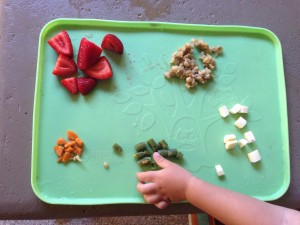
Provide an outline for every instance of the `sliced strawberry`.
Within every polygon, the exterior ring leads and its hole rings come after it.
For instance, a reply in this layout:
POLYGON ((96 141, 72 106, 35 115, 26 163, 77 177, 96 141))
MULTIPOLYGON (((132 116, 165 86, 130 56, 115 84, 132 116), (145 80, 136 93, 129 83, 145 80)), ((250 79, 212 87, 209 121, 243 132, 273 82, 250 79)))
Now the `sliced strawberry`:
POLYGON ((109 78, 113 75, 111 66, 109 62, 105 56, 103 56, 98 59, 98 60, 94 65, 87 70, 84 71, 85 74, 96 79, 100 80, 104 80, 109 78))
POLYGON ((79 91, 82 95, 86 95, 87 94, 95 87, 97 82, 96 81, 95 79, 88 77, 81 77, 77 79, 77 80, 79 91))
POLYGON ((50 39, 48 40, 48 44, 59 54, 63 54, 71 58, 73 57, 73 49, 72 44, 70 38, 68 34, 65 30, 62 30, 62 31, 50 39))
POLYGON ((101 46, 103 49, 110 50, 119 54, 122 54, 124 48, 122 43, 120 39, 116 36, 112 34, 108 34, 104 36, 101 46))
POLYGON ((79 89, 78 88, 78 84, 77 80, 79 80, 75 77, 70 77, 72 78, 66 78, 62 80, 61 81, 62 85, 70 92, 73 94, 78 94, 79 89))
POLYGON ((98 46, 92 42, 86 39, 87 38, 82 38, 79 48, 77 62, 78 68, 81 70, 85 70, 94 65, 97 60, 102 52, 102 49, 98 46))
POLYGON ((74 60, 62 54, 61 53, 58 57, 54 70, 51 72, 55 75, 60 76, 69 76, 74 74, 77 73, 77 66, 74 60))

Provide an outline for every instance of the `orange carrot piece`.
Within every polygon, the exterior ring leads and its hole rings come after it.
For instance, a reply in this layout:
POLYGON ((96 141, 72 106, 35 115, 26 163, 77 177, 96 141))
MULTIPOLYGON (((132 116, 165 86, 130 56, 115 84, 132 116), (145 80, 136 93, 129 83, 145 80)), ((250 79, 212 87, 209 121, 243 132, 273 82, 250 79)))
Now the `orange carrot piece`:
POLYGON ((68 139, 72 141, 74 141, 78 136, 74 131, 68 130, 67 133, 68 139))

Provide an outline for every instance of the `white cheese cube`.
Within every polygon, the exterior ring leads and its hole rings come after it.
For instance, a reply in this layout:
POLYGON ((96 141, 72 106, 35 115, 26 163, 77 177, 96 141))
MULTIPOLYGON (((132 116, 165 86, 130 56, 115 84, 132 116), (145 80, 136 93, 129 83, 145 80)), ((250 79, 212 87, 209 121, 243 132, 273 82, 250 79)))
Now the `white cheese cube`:
POLYGON ((223 169, 221 165, 215 165, 215 169, 218 176, 224 176, 225 174, 223 169))
POLYGON ((224 138, 224 143, 228 142, 229 141, 235 140, 236 138, 235 134, 228 134, 230 135, 225 135, 224 138))
POLYGON ((251 163, 255 163, 261 160, 261 158, 260 154, 258 150, 255 150, 249 153, 248 154, 248 158, 251 163))
POLYGON ((240 111, 238 112, 243 113, 248 113, 249 112, 249 108, 246 106, 241 106, 240 111))
POLYGON ((219 110, 220 116, 224 118, 228 116, 229 115, 229 111, 227 107, 225 106, 223 106, 219 108, 219 110))
POLYGON ((225 149, 228 150, 233 149, 235 146, 237 142, 236 140, 231 140, 233 141, 227 141, 225 144, 225 149))
POLYGON ((243 117, 239 117, 234 124, 236 125, 234 126, 236 126, 240 129, 246 126, 247 122, 243 117))
POLYGON ((246 139, 240 139, 238 142, 240 148, 242 148, 249 143, 248 142, 246 139))
POLYGON ((244 134, 245 139, 249 142, 247 143, 252 143, 256 141, 256 140, 252 132, 253 131, 249 131, 245 133, 244 134))
POLYGON ((236 104, 228 111, 232 114, 236 114, 236 113, 240 112, 241 106, 240 104, 236 104))

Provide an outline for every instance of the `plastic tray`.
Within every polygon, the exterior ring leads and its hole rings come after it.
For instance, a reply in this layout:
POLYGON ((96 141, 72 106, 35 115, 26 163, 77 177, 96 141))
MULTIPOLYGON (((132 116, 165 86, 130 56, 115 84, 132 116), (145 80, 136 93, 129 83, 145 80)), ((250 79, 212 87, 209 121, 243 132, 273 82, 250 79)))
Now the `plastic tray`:
MULTIPOLYGON (((158 141, 165 138, 170 147, 175 147, 184 153, 184 159, 181 165, 198 177, 217 185, 263 200, 273 200, 282 196, 289 186, 290 179, 288 133, 285 86, 281 46, 279 40, 271 31, 261 28, 234 26, 217 26, 148 22, 128 22, 81 19, 58 19, 48 23, 41 31, 39 43, 33 123, 32 168, 32 186, 35 193, 41 200, 54 204, 78 204, 83 205, 125 203, 144 203, 143 197, 136 190, 137 180, 135 174, 143 169, 136 162, 133 156, 135 144, 153 138, 158 141), (114 75, 112 79, 99 82, 95 90, 85 97, 81 95, 73 96, 61 86, 60 79, 51 74, 58 56, 46 41, 63 29, 67 30, 73 43, 75 62, 81 38, 85 37, 100 45, 105 34, 114 33, 122 40, 125 47, 124 54, 120 56, 109 52, 104 52, 111 63, 114 75), (183 81, 165 79, 163 75, 170 67, 171 54, 192 38, 200 38, 212 45, 222 45, 225 53, 218 57, 214 80, 204 85, 200 85, 190 91, 186 89, 183 81), (53 148, 58 137, 65 137, 68 129, 74 130, 85 142, 85 149, 82 157, 83 163, 58 164, 53 148), (230 116, 224 119, 219 116, 218 108, 222 105, 232 106, 237 103, 251 107, 247 116, 248 123, 245 129, 239 130, 233 124, 238 116, 230 116), (225 151, 223 140, 225 134, 235 133, 238 139, 243 137, 243 133, 250 129, 258 141, 242 150, 237 147, 232 151, 225 151), (246 153, 258 148, 262 158, 260 163, 252 164, 248 161, 246 153), (112 146, 116 141, 125 149, 121 156, 112 152, 112 146), (214 167, 217 163, 222 165, 226 175, 222 179, 217 176, 214 167), (109 169, 103 169, 103 161, 109 162, 109 169)), ((78 76, 84 76, 80 71, 78 76)))

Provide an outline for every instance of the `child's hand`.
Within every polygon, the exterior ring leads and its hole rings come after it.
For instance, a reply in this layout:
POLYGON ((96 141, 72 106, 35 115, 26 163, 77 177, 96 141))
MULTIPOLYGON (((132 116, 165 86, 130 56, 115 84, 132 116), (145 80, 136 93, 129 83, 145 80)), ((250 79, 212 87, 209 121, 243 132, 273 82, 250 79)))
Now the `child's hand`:
POLYGON ((158 165, 162 169, 158 171, 154 171, 142 172, 137 173, 137 177, 140 182, 137 184, 137 188, 140 193, 144 195, 144 198, 147 203, 154 204, 159 208, 164 208, 168 206, 172 201, 181 201, 186 199, 186 192, 188 185, 190 181, 193 176, 187 171, 181 167, 174 163, 173 163, 159 155, 159 153, 154 153, 153 155, 154 159, 158 165))

